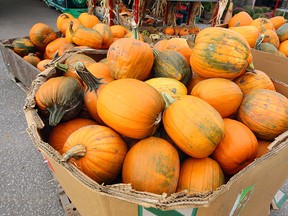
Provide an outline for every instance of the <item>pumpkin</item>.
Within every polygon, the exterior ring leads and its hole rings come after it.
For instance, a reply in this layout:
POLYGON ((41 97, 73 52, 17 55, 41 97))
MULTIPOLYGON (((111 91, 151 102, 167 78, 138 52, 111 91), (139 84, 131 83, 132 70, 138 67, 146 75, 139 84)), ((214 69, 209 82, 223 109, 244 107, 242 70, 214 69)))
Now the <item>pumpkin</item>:
POLYGON ((185 85, 189 83, 192 77, 192 71, 188 61, 181 54, 174 50, 164 50, 160 52, 155 55, 152 71, 152 75, 155 77, 164 77, 173 78, 185 84, 185 85))
POLYGON ((201 76, 207 78, 211 78, 215 77, 233 79, 245 72, 248 65, 248 60, 250 53, 250 47, 248 43, 244 37, 238 33, 234 31, 228 29, 217 27, 209 27, 204 29, 197 34, 194 47, 191 54, 190 60, 190 64, 193 70, 201 76))
POLYGON ((23 59, 31 64, 35 67, 37 67, 37 65, 41 60, 40 58, 36 56, 37 55, 33 53, 29 53, 29 54, 23 57, 23 59))
POLYGON ((271 21, 270 23, 270 20, 266 18, 260 17, 261 18, 254 19, 250 24, 251 26, 255 26, 258 30, 261 33, 266 30, 269 29, 271 30, 275 30, 273 25, 271 21))
POLYGON ((109 25, 104 23, 100 23, 96 24, 96 25, 92 27, 92 29, 97 30, 101 35, 103 39, 102 41, 102 45, 101 48, 103 49, 107 49, 112 44, 113 40, 113 35, 109 25))
POLYGON ((213 107, 203 100, 194 96, 188 95, 182 97, 174 102, 166 108, 163 114, 163 124, 165 129, 167 133, 175 143, 183 152, 192 157, 199 158, 203 158, 207 157, 212 153, 224 136, 224 124, 223 120, 221 116, 213 107))
POLYGON ((153 49, 156 49, 160 52, 166 49, 167 44, 169 40, 167 39, 163 39, 158 41, 154 44, 153 49))
POLYGON ((49 136, 49 140, 48 143, 56 150, 61 154, 65 153, 62 150, 65 143, 67 139, 73 132, 82 127, 89 125, 94 125, 98 124, 94 121, 90 119, 80 118, 76 118, 69 120, 70 121, 60 123, 54 127, 53 127, 49 136))
POLYGON ((266 36, 263 40, 263 42, 265 42, 269 43, 273 45, 277 48, 279 47, 280 43, 278 36, 274 30, 268 29, 266 29, 261 33, 266 36))
POLYGON ((251 16, 246 12, 244 11, 242 11, 236 14, 230 19, 228 23, 228 27, 243 26, 245 26, 250 25, 250 24, 253 20, 251 16))
POLYGON ((186 27, 182 27, 184 28, 181 28, 179 32, 179 36, 185 36, 189 35, 189 29, 186 27))
POLYGON ((73 36, 72 33, 75 32, 78 27, 81 26, 80 22, 75 22, 71 21, 69 24, 68 28, 66 28, 65 36, 67 43, 73 43, 73 39, 72 41, 73 36), (72 31, 70 29, 71 27, 72 31))
POLYGON ((187 190, 189 194, 210 193, 214 191, 223 184, 225 183, 224 175, 222 170, 218 163, 214 160, 208 157, 200 159, 189 157, 182 162, 180 169, 180 173, 178 182, 177 191, 178 192, 185 190, 187 190))
MULTIPOLYGON (((133 36, 133 32, 131 31, 130 31, 126 34, 125 34, 124 38, 136 38, 133 36)), ((139 40, 144 42, 144 40, 143 36, 139 33, 138 32, 139 36, 139 40)))
POLYGON ((120 38, 112 43, 109 48, 107 54, 107 60, 113 79, 129 78, 133 78, 141 80, 146 80, 150 76, 154 60, 154 56, 152 50, 148 44, 139 40, 132 38, 120 38))
POLYGON ((174 35, 175 33, 174 27, 170 26, 169 26, 167 27, 163 30, 163 32, 164 34, 169 35, 174 35))
POLYGON ((151 78, 145 81, 147 83, 153 87, 161 93, 161 92, 165 92, 171 96, 172 98, 177 99, 181 97, 183 95, 187 95, 187 89, 185 85, 179 81, 175 79, 166 77, 158 77, 156 78, 151 78))
POLYGON ((74 16, 72 14, 66 13, 62 13, 57 17, 56 22, 56 26, 59 31, 63 34, 65 34, 66 30, 66 28, 62 28, 62 25, 67 22, 69 23, 74 16))
POLYGON ((90 14, 86 12, 84 12, 79 15, 78 19, 81 24, 87 28, 91 28, 97 24, 99 23, 99 19, 94 14, 90 14))
POLYGON ((164 107, 164 102, 159 92, 147 83, 136 79, 128 78, 124 79, 119 79, 108 83, 98 96, 97 107, 98 113, 101 119, 110 127, 119 133, 130 138, 141 139, 153 135, 158 127, 161 120, 162 114, 164 107))
POLYGON ((280 55, 278 49, 273 45, 269 43, 265 42, 263 43, 261 43, 258 45, 256 47, 257 50, 261 50, 261 51, 270 53, 278 55, 280 55))
POLYGON ((288 23, 283 24, 281 27, 278 28, 276 32, 279 38, 280 42, 282 42, 288 39, 288 23))
POLYGON ((76 46, 72 43, 69 43, 67 42, 59 46, 58 51, 58 55, 60 56, 64 54, 66 52, 71 50, 76 46))
POLYGON ((56 51, 59 56, 58 51, 60 46, 66 43, 67 43, 65 38, 56 38, 56 39, 52 41, 47 45, 45 49, 45 53, 46 59, 52 59, 55 55, 56 53, 56 51))
POLYGON ((63 147, 63 161, 67 161, 70 159, 71 163, 76 165, 78 169, 95 181, 100 184, 106 184, 110 183, 115 180, 118 175, 121 171, 122 165, 127 152, 127 146, 126 144, 119 134, 118 134, 110 128, 105 126, 97 125, 90 125, 82 127, 70 134, 63 147))
POLYGON ((189 34, 193 34, 197 35, 200 31, 200 28, 196 26, 192 27, 189 27, 189 34))
POLYGON ((36 48, 35 46, 30 39, 26 38, 17 38, 12 42, 11 46, 10 44, 4 44, 5 47, 12 48, 14 52, 23 57, 29 54, 30 53, 34 53, 36 52, 36 48))
POLYGON ((282 16, 275 16, 269 19, 276 31, 280 26, 281 26, 286 23, 286 19, 282 16))
POLYGON ((233 31, 237 32, 243 36, 247 41, 252 49, 253 48, 256 46, 256 42, 260 35, 259 30, 254 26, 240 26, 238 27, 230 27, 229 29, 233 31))
POLYGON ((38 63, 36 66, 38 70, 43 71, 46 69, 51 62, 51 59, 46 59, 42 60, 39 62, 38 63))
POLYGON ((173 38, 169 39, 166 45, 166 49, 173 50, 177 51, 178 52, 184 56, 187 60, 189 63, 192 50, 189 46, 186 39, 182 38, 173 38))
POLYGON ((256 158, 260 158, 261 157, 267 153, 269 152, 268 146, 271 144, 271 141, 261 140, 259 138, 258 143, 258 150, 256 156, 256 158))
POLYGON ((243 94, 240 88, 237 84, 230 80, 222 78, 211 78, 202 81, 195 85, 190 95, 198 97, 204 100, 217 110, 223 118, 227 117, 237 112, 237 110, 241 103, 242 102, 243 94))
POLYGON ((128 31, 124 26, 120 25, 112 25, 111 27, 110 25, 110 29, 112 32, 113 38, 124 38, 125 36, 128 32, 128 31))
POLYGON ((287 58, 288 56, 288 39, 280 43, 279 50, 279 51, 285 55, 287 58))
POLYGON ((207 79, 203 77, 202 77, 198 74, 194 72, 193 73, 192 78, 190 82, 188 83, 187 88, 187 93, 190 94, 191 94, 191 92, 195 85, 201 81, 207 79))
POLYGON ((237 114, 237 119, 247 125, 255 134, 257 138, 267 140, 272 140, 279 135, 288 129, 288 99, 281 94, 275 91, 264 89, 255 89, 244 95, 244 97, 237 114))
POLYGON ((43 114, 49 115, 49 126, 55 126, 62 120, 69 120, 76 117, 82 108, 83 102, 83 92, 82 87, 79 81, 74 78, 70 77, 61 76, 59 77, 54 77, 49 79, 40 86, 35 95, 35 101, 38 107, 43 114))
POLYGON ((249 164, 255 159, 258 149, 258 141, 256 137, 250 129, 244 124, 236 120, 226 118, 224 119, 225 127, 225 136, 213 152, 212 157, 214 159, 219 163, 224 173, 229 174, 234 174, 241 170, 249 164))
POLYGON ((179 176, 180 168, 180 160, 178 154, 176 150, 170 143, 165 140, 161 138, 154 137, 150 137, 142 140, 133 145, 126 155, 123 165, 122 175, 123 183, 130 183, 133 189, 140 191, 148 192, 152 193, 159 194, 165 193, 169 195, 176 191, 179 176))
POLYGON ((33 44, 35 44, 36 47, 42 51, 44 51, 47 45, 56 38, 56 33, 51 26, 48 25, 43 23, 36 23, 30 28, 29 33, 29 37, 33 44))
POLYGON ((240 88, 243 93, 246 94, 252 90, 255 89, 268 89, 276 91, 274 85, 272 81, 268 75, 262 71, 258 70, 254 70, 254 73, 248 72, 236 78, 234 81, 240 88))

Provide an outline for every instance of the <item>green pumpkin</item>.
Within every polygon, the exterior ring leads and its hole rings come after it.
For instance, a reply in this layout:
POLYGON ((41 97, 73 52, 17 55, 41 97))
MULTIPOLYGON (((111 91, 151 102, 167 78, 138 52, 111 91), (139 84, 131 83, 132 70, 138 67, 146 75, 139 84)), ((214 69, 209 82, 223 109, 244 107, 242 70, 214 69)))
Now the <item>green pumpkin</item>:
POLYGON ((164 50, 160 52, 159 53, 155 52, 155 56, 153 64, 152 73, 154 77, 165 77, 172 78, 176 79, 180 81, 185 85, 187 85, 190 81, 192 77, 192 71, 189 63, 183 55, 174 50, 164 50))
POLYGON ((23 57, 29 54, 30 53, 34 53, 36 52, 36 48, 34 44, 32 43, 30 39, 24 38, 19 38, 17 39, 16 39, 12 42, 12 46, 8 46, 12 48, 13 48, 14 52, 23 57))
POLYGON ((282 25, 276 30, 277 35, 278 35, 280 42, 282 42, 288 39, 288 23, 286 23, 282 25))

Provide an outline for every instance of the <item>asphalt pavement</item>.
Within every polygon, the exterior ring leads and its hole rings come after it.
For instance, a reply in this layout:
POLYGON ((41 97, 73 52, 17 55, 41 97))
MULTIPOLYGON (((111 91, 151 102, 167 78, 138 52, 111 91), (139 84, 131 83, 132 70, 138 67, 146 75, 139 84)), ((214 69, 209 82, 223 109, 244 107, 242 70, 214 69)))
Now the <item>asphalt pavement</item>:
MULTIPOLYGON (((24 102, 27 94, 15 82, 10 79, 1 54, 0 55, 0 98, 0 125, 0 189, 1 193, 0 200, 0 216, 59 216, 66 215, 59 198, 58 182, 54 178, 50 171, 41 154, 35 147, 26 131, 27 123, 23 111, 24 102)), ((56 31, 56 20, 60 12, 48 7, 43 1, 37 0, 17 0, 9 1, 0 0, 0 40, 5 39, 27 36, 32 25, 38 22, 42 22, 52 26, 56 31)), ((280 210, 270 212, 272 216, 281 216, 288 215, 288 204, 287 201, 280 210)), ((282 189, 288 194, 287 180, 282 189)))

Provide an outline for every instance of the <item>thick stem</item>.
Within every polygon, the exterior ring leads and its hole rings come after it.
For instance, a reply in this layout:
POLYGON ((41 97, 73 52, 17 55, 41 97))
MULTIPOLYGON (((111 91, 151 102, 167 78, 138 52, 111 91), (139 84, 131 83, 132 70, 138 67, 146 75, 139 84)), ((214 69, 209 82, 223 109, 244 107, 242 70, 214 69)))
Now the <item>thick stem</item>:
POLYGON ((172 96, 165 92, 161 92, 161 95, 164 100, 165 104, 165 109, 167 109, 172 103, 176 101, 177 100, 172 97, 172 96))
POLYGON ((73 22, 71 19, 69 27, 69 31, 72 37, 74 37, 75 33, 75 31, 73 31, 73 22))
POLYGON ((49 125, 52 126, 56 126, 61 120, 66 111, 63 107, 57 107, 57 106, 55 103, 54 106, 50 108, 51 107, 47 107, 47 109, 49 112, 50 113, 49 118, 49 125))
POLYGON ((81 144, 78 144, 72 147, 67 151, 63 154, 63 158, 61 160, 62 162, 66 162, 71 158, 75 158, 76 160, 80 158, 85 156, 86 152, 86 148, 85 146, 81 144))
POLYGON ((55 67, 56 68, 64 72, 64 73, 67 72, 69 66, 67 65, 69 64, 64 64, 56 62, 54 65, 55 67))

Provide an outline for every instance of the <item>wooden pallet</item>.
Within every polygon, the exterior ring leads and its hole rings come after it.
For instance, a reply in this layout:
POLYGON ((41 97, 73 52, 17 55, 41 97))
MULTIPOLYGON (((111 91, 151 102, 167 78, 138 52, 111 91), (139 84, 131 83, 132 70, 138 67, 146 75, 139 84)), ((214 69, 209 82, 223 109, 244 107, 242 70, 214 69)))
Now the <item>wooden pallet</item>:
POLYGON ((66 216, 80 216, 80 214, 77 209, 76 209, 63 189, 59 183, 58 185, 59 195, 60 201, 64 209, 65 213, 66 216))

